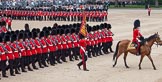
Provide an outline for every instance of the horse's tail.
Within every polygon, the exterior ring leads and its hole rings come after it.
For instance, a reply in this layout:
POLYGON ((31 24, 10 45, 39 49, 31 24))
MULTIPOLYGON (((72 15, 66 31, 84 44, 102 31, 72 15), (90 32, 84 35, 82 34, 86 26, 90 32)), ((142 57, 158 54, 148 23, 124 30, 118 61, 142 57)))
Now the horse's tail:
POLYGON ((116 46, 116 48, 115 52, 113 56, 113 59, 114 61, 118 53, 119 43, 122 41, 119 41, 116 46))

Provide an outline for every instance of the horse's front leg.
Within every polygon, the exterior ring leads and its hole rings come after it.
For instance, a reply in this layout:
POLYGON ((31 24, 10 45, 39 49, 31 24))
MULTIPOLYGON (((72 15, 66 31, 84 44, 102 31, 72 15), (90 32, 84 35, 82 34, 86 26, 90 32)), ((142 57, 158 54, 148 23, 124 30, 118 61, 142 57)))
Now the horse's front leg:
POLYGON ((141 69, 141 64, 144 57, 144 54, 141 54, 141 56, 139 66, 140 71, 141 69))
POLYGON ((154 69, 155 71, 156 69, 156 68, 152 59, 151 55, 147 55, 147 56, 150 60, 154 69))

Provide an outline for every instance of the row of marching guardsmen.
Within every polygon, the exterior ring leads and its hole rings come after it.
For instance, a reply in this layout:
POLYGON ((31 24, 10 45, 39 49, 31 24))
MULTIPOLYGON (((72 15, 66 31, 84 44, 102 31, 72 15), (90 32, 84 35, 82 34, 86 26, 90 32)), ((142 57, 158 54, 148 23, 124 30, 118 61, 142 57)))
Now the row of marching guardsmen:
MULTIPOLYGON (((39 20, 43 21, 41 20, 48 21, 81 21, 81 19, 83 16, 84 15, 82 11, 75 12, 69 11, 33 11, 17 10, 0 10, 0 16, 9 16, 14 20, 39 20)), ((86 17, 87 21, 92 22, 108 21, 107 20, 108 13, 105 11, 85 11, 84 13, 86 14, 87 18, 86 17)))
MULTIPOLYGON (((20 74, 20 71, 25 72, 29 71, 33 71, 33 69, 38 70, 36 69, 47 67, 50 65, 53 66, 58 63, 67 62, 66 57, 70 57, 69 58, 70 61, 79 60, 80 56, 80 46, 79 42, 80 40, 78 35, 80 26, 80 24, 70 25, 57 26, 57 25, 51 28, 52 27, 44 27, 41 32, 39 28, 33 28, 32 31, 28 30, 18 30, 0 34, 0 68, 2 72, 2 76, 5 77, 9 77, 5 74, 7 70, 10 70, 10 74, 11 76, 15 76, 15 74, 20 74), (38 65, 35 64, 38 63, 38 65)), ((112 37, 113 35, 110 29, 111 29, 111 25, 106 23, 103 24, 95 26, 91 26, 87 25, 87 28, 88 34, 86 39, 88 55, 89 58, 109 53, 108 48, 110 48, 110 52, 113 52, 111 48, 112 42, 113 41, 112 37)))

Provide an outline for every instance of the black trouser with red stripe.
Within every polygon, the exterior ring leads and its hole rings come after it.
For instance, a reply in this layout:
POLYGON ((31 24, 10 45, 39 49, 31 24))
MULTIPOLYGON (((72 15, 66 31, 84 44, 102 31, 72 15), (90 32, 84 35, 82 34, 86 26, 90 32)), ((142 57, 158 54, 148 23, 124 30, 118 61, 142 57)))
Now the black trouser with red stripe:
POLYGON ((56 61, 55 55, 56 57, 56 51, 53 51, 49 53, 49 59, 50 65, 55 65, 56 64, 55 59, 56 61))
POLYGON ((0 63, 0 68, 2 72, 2 76, 6 76, 6 67, 7 69, 6 61, 8 60, 1 60, 0 63))
POLYGON ((10 75, 14 75, 14 69, 13 71, 14 67, 14 60, 13 59, 9 59, 8 63, 9 62, 10 75))
POLYGON ((19 74, 18 70, 20 63, 20 58, 15 58, 14 61, 14 67, 16 75, 18 72, 19 74))
POLYGON ((86 66, 87 57, 84 53, 83 57, 84 55, 84 61, 82 57, 82 61, 78 63, 78 67, 79 66, 83 65, 83 70, 86 70, 87 69, 86 66), (83 62, 84 62, 84 63, 83 64, 83 62))

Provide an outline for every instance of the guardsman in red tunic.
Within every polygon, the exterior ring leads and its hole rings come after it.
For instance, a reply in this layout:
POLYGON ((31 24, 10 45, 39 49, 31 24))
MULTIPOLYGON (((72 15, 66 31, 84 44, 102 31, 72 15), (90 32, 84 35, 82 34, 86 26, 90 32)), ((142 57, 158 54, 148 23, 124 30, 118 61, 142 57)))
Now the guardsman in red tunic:
POLYGON ((45 31, 41 31, 40 34, 40 43, 42 46, 42 57, 41 61, 42 65, 45 65, 43 66, 48 67, 48 64, 47 66, 46 61, 48 57, 48 49, 47 45, 45 41, 45 31))
POLYGON ((43 47, 41 43, 40 44, 40 39, 38 37, 38 33, 37 32, 33 32, 33 37, 35 38, 33 38, 36 46, 37 56, 37 60, 36 60, 38 63, 40 68, 44 68, 42 65, 42 61, 41 63, 42 59, 41 61, 42 55, 42 47, 43 47))
POLYGON ((66 38, 65 37, 64 29, 61 29, 61 38, 60 36, 63 48, 61 54, 61 60, 64 62, 68 62, 66 60, 66 56, 68 56, 67 51, 68 47, 66 38))
POLYGON ((78 59, 79 53, 78 55, 79 49, 79 45, 78 40, 79 42, 79 38, 75 33, 75 29, 72 28, 71 31, 71 38, 73 39, 72 43, 73 49, 72 48, 73 55, 75 58, 75 60, 80 60, 78 59))
POLYGON ((4 50, 5 48, 4 49, 4 45, 1 35, 0 37, 0 68, 2 72, 2 77, 8 78, 7 74, 6 76, 6 72, 7 64, 6 66, 7 57, 6 52, 8 52, 4 50))
POLYGON ((133 34, 133 38, 132 42, 136 45, 138 46, 136 46, 137 50, 137 55, 140 55, 140 45, 139 40, 143 40, 144 38, 140 32, 139 28, 140 26, 140 20, 135 20, 134 23, 133 34))
POLYGON ((49 61, 52 66, 53 66, 57 63, 55 61, 56 59, 55 60, 56 52, 57 48, 58 50, 56 41, 53 36, 57 34, 57 31, 56 30, 52 30, 51 35, 48 35, 46 39, 47 45, 48 45, 49 53, 49 61))
POLYGON ((15 75, 16 74, 20 74, 19 70, 18 69, 20 62, 20 58, 19 53, 17 47, 16 40, 17 42, 17 35, 15 34, 14 33, 11 37, 11 45, 10 45, 12 49, 14 57, 15 57, 14 62, 15 75))
POLYGON ((94 35, 94 39, 95 43, 94 47, 96 55, 96 56, 100 56, 99 55, 98 52, 99 54, 98 50, 99 52, 98 47, 98 38, 99 38, 97 30, 98 30, 98 26, 93 27, 95 28, 94 35))
POLYGON ((10 36, 9 35, 5 35, 4 42, 5 40, 5 42, 4 46, 7 52, 6 55, 8 58, 9 65, 8 65, 10 70, 10 74, 11 76, 15 76, 14 71, 14 56, 12 50, 12 48, 10 46, 10 36))
POLYGON ((72 61, 74 60, 72 59, 73 57, 72 58, 73 54, 71 54, 73 46, 72 43, 73 39, 70 35, 70 31, 71 30, 67 29, 65 31, 66 36, 65 37, 67 41, 68 49, 67 48, 67 53, 69 56, 69 60, 72 61))
POLYGON ((80 48, 80 54, 82 57, 82 61, 76 65, 79 67, 77 68, 81 69, 80 66, 83 65, 83 70, 85 71, 89 71, 86 66, 87 57, 87 53, 86 48, 87 47, 86 40, 85 36, 84 36, 81 34, 79 34, 80 42, 79 40, 80 48))
POLYGON ((8 26, 8 30, 12 31, 11 24, 12 24, 12 20, 9 16, 6 20, 6 22, 8 26))
POLYGON ((98 42, 98 49, 99 47, 98 51, 99 49, 99 54, 102 55, 103 55, 102 52, 102 47, 103 49, 102 42, 102 38, 104 38, 104 35, 102 33, 102 24, 101 24, 99 29, 98 32, 99 37, 98 42))
POLYGON ((18 41, 17 45, 19 49, 20 53, 19 52, 21 59, 20 57, 20 61, 22 72, 27 72, 25 69, 25 65, 26 61, 25 63, 26 57, 26 52, 25 48, 23 44, 24 44, 23 41, 24 36, 23 33, 20 33, 18 37, 19 40, 18 41))
POLYGON ((91 37, 90 39, 91 26, 90 26, 88 27, 87 28, 87 33, 88 31, 87 38, 87 47, 88 57, 91 58, 92 58, 91 53, 91 40, 90 42, 91 37))
POLYGON ((56 61, 59 63, 63 63, 60 61, 61 55, 61 54, 63 47, 61 41, 61 40, 60 36, 61 38, 60 33, 61 33, 60 29, 57 29, 57 36, 53 36, 55 39, 57 43, 58 48, 56 57, 56 61))
POLYGON ((27 66, 29 71, 33 71, 33 69, 31 69, 30 65, 32 62, 32 51, 31 53, 32 45, 31 47, 30 42, 28 38, 29 38, 27 33, 26 32, 24 38, 25 38, 24 42, 26 49, 26 66, 27 66))
POLYGON ((110 52, 114 52, 111 47, 112 47, 113 42, 113 38, 112 38, 114 35, 111 30, 111 24, 108 24, 107 30, 108 36, 109 34, 108 39, 108 50, 109 48, 110 52))
POLYGON ((36 43, 35 43, 33 38, 34 38, 32 33, 34 32, 29 32, 28 34, 31 47, 33 48, 31 49, 32 55, 32 62, 31 60, 33 69, 38 70, 38 69, 35 64, 37 62, 35 62, 37 59, 37 54, 36 47, 36 43))

